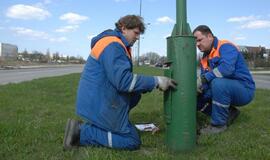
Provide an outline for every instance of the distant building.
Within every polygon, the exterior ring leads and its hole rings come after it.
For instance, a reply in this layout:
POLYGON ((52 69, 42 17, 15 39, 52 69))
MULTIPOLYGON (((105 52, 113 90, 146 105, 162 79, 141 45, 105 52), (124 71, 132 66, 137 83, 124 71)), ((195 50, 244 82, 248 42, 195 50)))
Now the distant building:
POLYGON ((256 47, 252 46, 238 46, 238 47, 240 51, 244 56, 246 60, 255 60, 257 58, 262 58, 264 53, 266 52, 266 48, 261 46, 256 47))
POLYGON ((265 50, 265 47, 260 46, 256 47, 252 46, 238 46, 238 47, 240 50, 240 52, 245 53, 259 54, 265 50))
POLYGON ((17 57, 18 51, 18 47, 15 45, 10 44, 6 43, 0 43, 0 59, 5 60, 15 60, 17 57))
POLYGON ((266 49, 265 53, 263 54, 265 55, 263 55, 267 62, 269 60, 270 54, 270 49, 266 49))
POLYGON ((240 51, 243 55, 249 67, 253 68, 260 67, 268 67, 270 64, 268 62, 268 51, 265 47, 259 46, 258 47, 252 46, 238 46, 238 47, 240 51))

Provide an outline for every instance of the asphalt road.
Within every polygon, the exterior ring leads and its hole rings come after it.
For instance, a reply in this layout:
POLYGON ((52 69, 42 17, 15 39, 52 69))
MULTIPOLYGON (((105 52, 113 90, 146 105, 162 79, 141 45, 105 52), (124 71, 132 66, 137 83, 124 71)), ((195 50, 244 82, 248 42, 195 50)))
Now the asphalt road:
MULTIPOLYGON (((44 77, 51 77, 69 74, 74 73, 78 73, 82 72, 83 68, 83 65, 72 65, 70 66, 62 66, 54 67, 32 68, 22 69, 4 70, 0 70, 0 85, 2 85, 10 83, 16 83, 25 81, 29 81, 33 79, 36 79, 44 77)), ((270 74, 253 74, 253 78, 254 78, 256 84, 256 88, 270 89, 270 74)))
POLYGON ((0 85, 2 85, 10 83, 17 83, 25 81, 29 81, 31 80, 40 78, 45 77, 51 77, 64 75, 74 73, 78 73, 82 72, 83 68, 83 65, 72 65, 68 66, 62 66, 48 67, 44 67, 38 68, 40 67, 32 68, 17 69, 5 70, 0 70, 0 85))
POLYGON ((270 89, 270 74, 261 75, 259 74, 253 74, 253 76, 256 86, 256 88, 265 89, 270 89))

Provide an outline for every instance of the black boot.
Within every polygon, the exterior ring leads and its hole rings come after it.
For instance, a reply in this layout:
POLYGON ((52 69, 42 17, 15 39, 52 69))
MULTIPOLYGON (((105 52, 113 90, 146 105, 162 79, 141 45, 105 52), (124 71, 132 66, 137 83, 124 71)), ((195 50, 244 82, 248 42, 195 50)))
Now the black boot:
POLYGON ((68 150, 72 148, 72 147, 79 146, 80 142, 80 122, 76 120, 68 119, 65 130, 65 132, 63 144, 63 148, 64 150, 68 150))
POLYGON ((229 111, 229 115, 227 123, 228 126, 232 124, 235 119, 239 116, 240 112, 241 111, 236 108, 237 107, 230 106, 229 111))
POLYGON ((227 126, 225 125, 221 126, 209 125, 206 127, 201 129, 200 132, 201 134, 205 135, 218 134, 224 132, 227 128, 227 126))

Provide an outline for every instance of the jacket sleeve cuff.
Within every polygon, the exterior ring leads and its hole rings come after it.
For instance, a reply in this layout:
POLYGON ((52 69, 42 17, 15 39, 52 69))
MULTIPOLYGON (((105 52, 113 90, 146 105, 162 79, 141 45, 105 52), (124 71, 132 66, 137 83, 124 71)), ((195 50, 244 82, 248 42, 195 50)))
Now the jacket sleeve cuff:
POLYGON ((212 71, 205 74, 206 81, 207 80, 209 82, 210 82, 215 78, 217 77, 215 75, 212 71))

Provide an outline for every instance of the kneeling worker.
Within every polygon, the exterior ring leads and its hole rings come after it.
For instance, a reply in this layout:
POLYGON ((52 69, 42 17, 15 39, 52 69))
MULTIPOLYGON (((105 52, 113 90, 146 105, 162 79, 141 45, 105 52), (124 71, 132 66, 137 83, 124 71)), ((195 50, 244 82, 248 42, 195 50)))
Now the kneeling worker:
POLYGON ((142 17, 134 15, 128 15, 121 18, 115 23, 116 29, 112 30, 107 30, 94 37, 91 42, 91 53, 88 58, 80 79, 77 96, 76 113, 86 122, 82 123, 75 120, 69 119, 66 126, 64 141, 64 149, 69 149, 75 146, 100 146, 119 149, 126 149, 131 150, 138 149, 141 143, 139 136, 135 128, 129 121, 129 113, 131 109, 137 105, 140 100, 142 93, 149 92, 156 88, 165 91, 171 88, 175 88, 177 84, 173 79, 161 76, 147 76, 134 74, 132 70, 131 47, 145 30, 145 28, 142 17))

